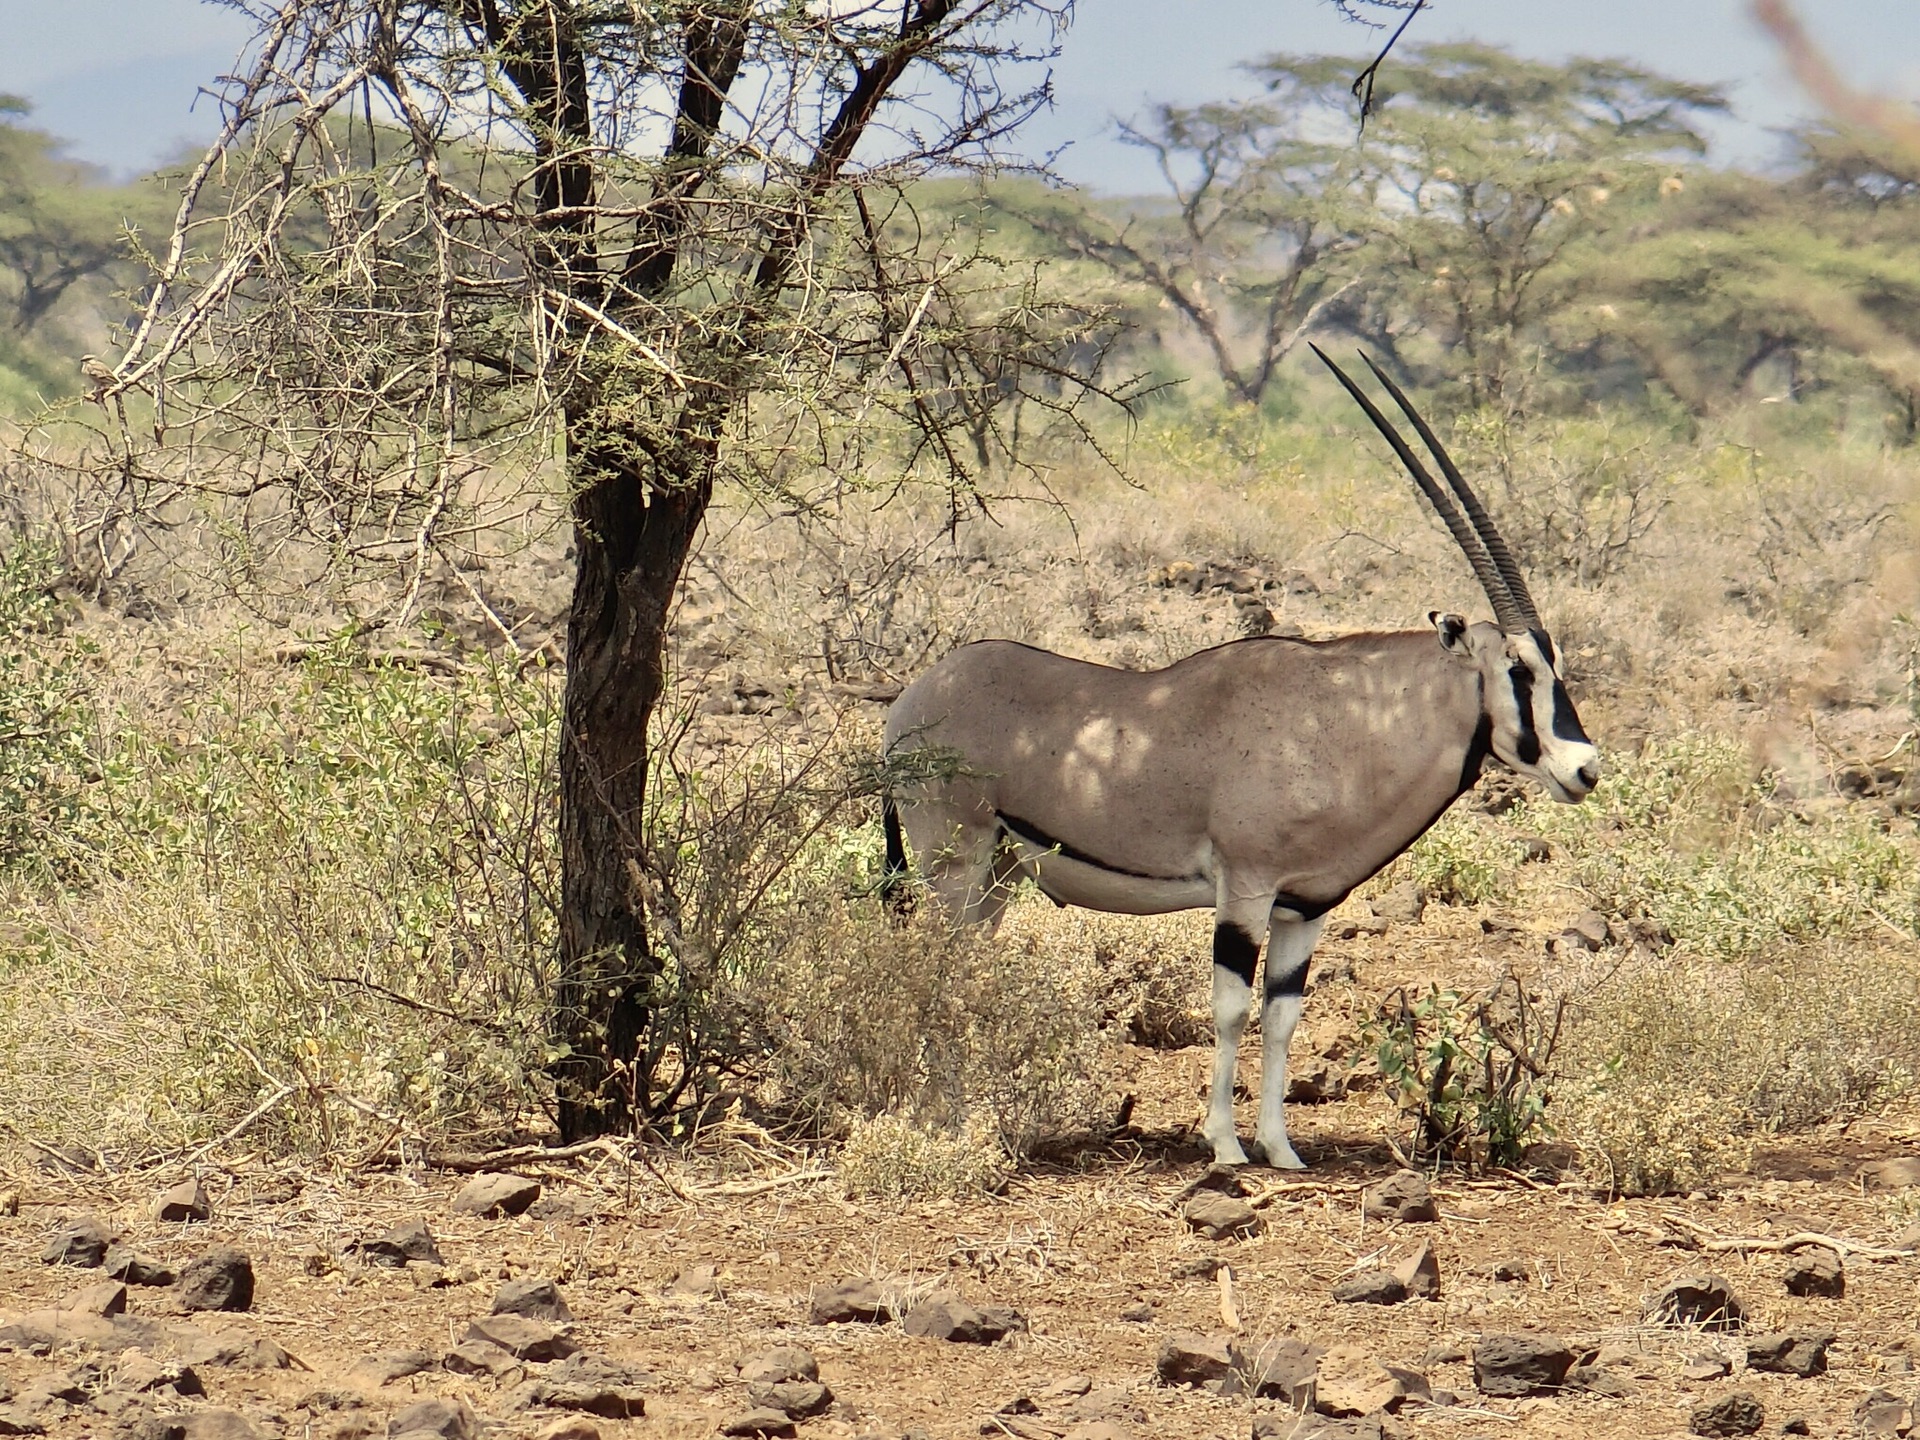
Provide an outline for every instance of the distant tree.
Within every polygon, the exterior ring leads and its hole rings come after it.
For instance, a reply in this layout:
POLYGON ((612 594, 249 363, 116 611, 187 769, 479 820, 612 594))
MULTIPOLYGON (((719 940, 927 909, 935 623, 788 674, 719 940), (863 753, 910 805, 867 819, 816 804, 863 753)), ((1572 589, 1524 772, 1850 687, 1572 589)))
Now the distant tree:
POLYGON ((26 334, 41 324, 73 286, 130 259, 127 233, 129 193, 109 186, 97 168, 61 158, 57 138, 4 117, 27 116, 30 106, 16 97, 0 96, 0 317, 17 334, 26 334))
MULTIPOLYGON (((1259 405, 1283 361, 1324 312, 1355 284, 1352 270, 1340 262, 1363 242, 1360 215, 1343 199, 1357 178, 1352 145, 1343 137, 1310 140, 1300 95, 1266 101, 1155 107, 1146 120, 1120 126, 1120 139, 1150 154, 1173 205, 1169 211, 1147 205, 1116 213, 1069 192, 1022 205, 1021 217, 1073 256, 1095 262, 1125 282, 1144 287, 1189 325, 1202 342, 1231 400, 1259 405)), ((1350 60, 1319 59, 1325 89, 1353 69, 1350 60)))
POLYGON ((1604 311, 1606 329, 1628 346, 1691 409, 1700 414, 1741 395, 1764 366, 1784 375, 1784 393, 1770 398, 1796 400, 1821 371, 1834 380, 1846 373, 1881 386, 1895 400, 1895 436, 1910 441, 1920 415, 1920 186, 1909 162, 1857 136, 1819 128, 1797 135, 1798 169, 1784 180, 1716 172, 1694 176, 1585 267, 1580 283, 1589 308, 1604 311))
MULTIPOLYGON (((1699 118, 1727 108, 1720 93, 1617 62, 1579 59, 1555 66, 1479 45, 1422 45, 1405 48, 1379 79, 1376 113, 1358 139, 1362 185, 1371 202, 1365 231, 1374 324, 1355 333, 1405 368, 1400 336, 1418 330, 1439 341, 1471 404, 1514 405, 1546 326, 1575 300, 1576 259, 1606 243, 1636 202, 1649 199, 1678 163, 1705 153, 1699 118)), ((1316 94, 1329 109, 1341 101, 1327 86, 1324 59, 1275 56, 1252 67, 1277 94, 1316 94)))

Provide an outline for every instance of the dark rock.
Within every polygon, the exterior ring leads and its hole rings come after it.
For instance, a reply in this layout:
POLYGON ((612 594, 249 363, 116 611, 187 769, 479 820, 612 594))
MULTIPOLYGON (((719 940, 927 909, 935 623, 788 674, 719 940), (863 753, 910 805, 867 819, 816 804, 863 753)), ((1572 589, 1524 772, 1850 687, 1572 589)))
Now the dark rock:
POLYGON ((871 1280, 852 1280, 814 1290, 810 1302, 810 1322, 816 1324, 857 1323, 885 1323, 894 1319, 894 1312, 877 1283, 871 1280))
POLYGON ((1438 1210, 1425 1179, 1416 1172, 1402 1170, 1367 1191, 1363 1203, 1363 1213, 1366 1218, 1398 1221, 1404 1223, 1437 1222, 1438 1210))
POLYGON ((1289 1068, 1285 1098, 1288 1104, 1317 1104, 1338 1100, 1347 1093, 1346 1075, 1326 1057, 1311 1056, 1289 1068))
POLYGON ((1920 1156, 1903 1156, 1872 1162, 1863 1166, 1855 1177, 1863 1188, 1870 1190, 1892 1190, 1920 1186, 1920 1156))
POLYGON ((153 1212, 156 1219, 162 1222, 172 1223, 209 1220, 211 1213, 210 1202, 203 1185, 196 1178, 181 1182, 162 1192, 155 1200, 153 1212))
POLYGON ((1906 1252, 1920 1251, 1920 1222, 1907 1227, 1894 1239, 1891 1248, 1906 1252))
POLYGON ((1747 1348, 1747 1364, 1750 1369, 1764 1372, 1789 1374, 1802 1379, 1825 1373, 1827 1366, 1827 1351, 1837 1337, 1830 1331, 1797 1331, 1749 1337, 1747 1348))
POLYGON ((1317 1372, 1324 1349, 1289 1338, 1264 1343, 1255 1353, 1250 1364, 1251 1385, 1256 1398, 1278 1399, 1297 1411, 1312 1408, 1317 1372))
POLYGON ((521 1362, 500 1346, 481 1340, 467 1339, 443 1356, 441 1367, 452 1373, 470 1376, 487 1376, 503 1383, 515 1383, 526 1375, 521 1362))
POLYGON ((817 1381, 819 1377, 817 1361, 810 1351, 795 1346, 777 1346, 744 1355, 734 1363, 742 1381, 750 1385, 777 1383, 796 1380, 817 1381))
POLYGON ((1369 909, 1376 918, 1395 924, 1417 924, 1423 916, 1427 901, 1424 890, 1414 881, 1404 881, 1369 901, 1369 909))
POLYGON ((442 1440, 474 1440, 481 1430, 481 1423, 471 1408, 461 1401, 430 1398, 400 1411, 389 1422, 388 1433, 391 1438, 404 1435, 435 1436, 442 1440))
POLYGON ((1379 1417, 1371 1416, 1348 1419, 1334 1419, 1316 1414, 1264 1414, 1254 1416, 1251 1430, 1252 1440, 1382 1440, 1386 1433, 1379 1417))
POLYGON ((656 1380, 650 1373, 621 1365, 594 1355, 579 1352, 551 1369, 523 1393, 527 1405, 591 1414, 608 1419, 640 1418, 645 1412, 644 1388, 656 1380))
POLYGON ((1330 921, 1326 933, 1327 938, 1334 940, 1348 940, 1363 936, 1380 936, 1389 932, 1391 923, 1374 915, 1364 916, 1349 916, 1330 921))
POLYGON ((115 1388, 141 1393, 168 1391, 181 1396, 199 1396, 205 1394, 204 1384, 190 1366, 177 1363, 161 1363, 139 1349, 124 1351, 115 1361, 113 1369, 113 1384, 115 1388))
POLYGON ((1530 1281, 1533 1272, 1530 1262, 1524 1259, 1508 1258, 1493 1262, 1483 1273, 1495 1281, 1503 1283, 1525 1283, 1530 1281))
POLYGON ((358 1383, 379 1387, 427 1371, 435 1365, 435 1358, 431 1353, 421 1350, 395 1350, 364 1356, 354 1362, 347 1371, 348 1378, 358 1383))
POLYGON ((1170 1269, 1171 1278, 1178 1280, 1185 1279, 1212 1280, 1225 1262, 1214 1256, 1195 1256, 1174 1262, 1170 1269))
POLYGON ((1187 1202, 1183 1214, 1189 1228, 1214 1240, 1259 1233, 1260 1224, 1257 1214, 1245 1200, 1211 1190, 1198 1193, 1187 1202))
POLYGON ((793 1420, 782 1411, 761 1407, 756 1407, 723 1423, 720 1434, 731 1437, 795 1437, 798 1432, 793 1420))
POLYGON ((50 1238, 42 1252, 42 1263, 67 1265, 83 1268, 93 1268, 103 1264, 112 1240, 112 1233, 102 1222, 92 1216, 83 1216, 65 1226, 50 1238))
POLYGON ((413 1263, 444 1265, 444 1261, 426 1221, 414 1220, 394 1227, 379 1237, 359 1242, 353 1246, 368 1264, 397 1268, 413 1263))
POLYGON ((1693 1434, 1711 1437, 1733 1437, 1750 1435, 1758 1432, 1765 1422, 1765 1409, 1757 1397, 1747 1391, 1735 1391, 1695 1408, 1689 1416, 1689 1429, 1693 1434))
POLYGON ((1728 1281, 1717 1274, 1702 1274, 1676 1280, 1647 1302, 1644 1313, 1648 1319, 1657 1324, 1698 1326, 1709 1331, 1729 1331, 1741 1328, 1745 1319, 1745 1308, 1728 1281))
POLYGON ((1422 1299, 1438 1299, 1440 1295, 1440 1273, 1438 1263, 1430 1244, 1423 1243, 1415 1252, 1394 1267, 1392 1274, 1404 1287, 1409 1296, 1422 1299))
POLYGON ((173 1416, 151 1417, 141 1423, 139 1433, 143 1438, 165 1436, 167 1440, 257 1440, 258 1433, 253 1424, 238 1412, 228 1409, 208 1409, 173 1416))
POLYGON ((1909 1403, 1891 1392, 1876 1388, 1862 1399, 1853 1412, 1855 1433, 1862 1437, 1907 1436, 1913 1431, 1914 1415, 1909 1403))
POLYGON ((255 1281, 251 1260, 242 1251, 228 1247, 218 1247, 190 1263, 180 1275, 172 1289, 172 1299, 184 1311, 240 1312, 250 1309, 254 1298, 255 1281))
POLYGON ((1519 1396, 1560 1389, 1575 1359, 1570 1349, 1557 1337, 1545 1334, 1508 1334, 1481 1336, 1472 1351, 1475 1385, 1485 1394, 1497 1396, 1519 1396))
POLYGON ((497 1291, 491 1306, 491 1313, 497 1315, 517 1315, 530 1319, 567 1324, 574 1318, 565 1300, 554 1281, 545 1278, 529 1277, 508 1282, 497 1291))
POLYGON ((1629 1380, 1610 1367, 1597 1364, 1577 1364, 1568 1371, 1565 1383, 1567 1388, 1610 1398, 1623 1399, 1630 1398, 1635 1392, 1629 1380))
POLYGON ((1789 1259, 1781 1272, 1782 1281, 1789 1295, 1805 1297, 1842 1298, 1845 1292, 1845 1272, 1841 1256, 1833 1250, 1818 1247, 1800 1252, 1789 1259))
POLYGON ((1237 1345, 1227 1336, 1205 1336, 1195 1332, 1175 1332, 1163 1341, 1156 1359, 1156 1374, 1161 1383, 1171 1386, 1198 1387, 1224 1382, 1240 1366, 1243 1358, 1237 1345))
POLYGON ((1810 1436, 1812 1432, 1809 1422, 1803 1417, 1794 1416, 1783 1422, 1780 1431, 1782 1435, 1810 1436))
POLYGON ((472 1321, 464 1337, 465 1341, 478 1341, 498 1347, 518 1360, 540 1363, 563 1359, 577 1351, 578 1347, 553 1325, 514 1314, 495 1314, 472 1321))
POLYGON ((1717 1354, 1702 1354, 1690 1357, 1686 1360, 1680 1373, 1682 1379, 1694 1382, 1708 1382, 1723 1378, 1731 1373, 1732 1363, 1727 1357, 1717 1354))
POLYGON ((177 1279, 176 1273, 171 1267, 138 1254, 126 1245, 115 1243, 105 1252, 104 1263, 107 1275, 130 1286, 147 1287, 170 1287, 177 1279))
POLYGON ((238 1331, 202 1332, 183 1326, 172 1334, 173 1353, 184 1363, 204 1368, 223 1368, 253 1371, 290 1369, 294 1361, 287 1351, 269 1338, 238 1331))
POLYGON ((46 1433, 46 1423, 19 1407, 11 1405, 0 1405, 0 1437, 27 1436, 38 1436, 46 1433))
POLYGON ((1350 1304, 1395 1305, 1409 1299, 1406 1285, 1390 1271, 1374 1269, 1362 1271, 1343 1280, 1333 1287, 1331 1294, 1333 1301, 1350 1304))
POLYGON ((1149 1323, 1155 1319, 1156 1314, 1155 1307, 1149 1302, 1141 1301, 1120 1311, 1118 1316, 1120 1320, 1132 1323, 1149 1323))
POLYGON ((1384 1362, 1362 1346, 1349 1344, 1332 1346, 1320 1359, 1313 1400, 1317 1411, 1337 1417, 1355 1417, 1398 1411, 1408 1400, 1425 1401, 1430 1397, 1429 1383, 1419 1372, 1384 1362))
POLYGON ((716 1265, 702 1262, 678 1271, 663 1291, 667 1296, 694 1299, 724 1299, 716 1265))
POLYGON ((807 1419, 824 1413, 832 1404, 833 1396, 829 1388, 815 1380, 794 1379, 775 1382, 764 1382, 748 1385, 748 1398, 755 1406, 779 1410, 794 1419, 807 1419))
POLYGON ((1025 1331, 1027 1322, 1015 1311, 1001 1307, 976 1307, 955 1295, 937 1294, 927 1298, 907 1312, 902 1323, 906 1334, 913 1337, 938 1339, 958 1343, 992 1344, 1015 1331, 1025 1331))
POLYGON ((105 1280, 82 1288, 68 1296, 62 1303, 63 1310, 107 1317, 125 1314, 128 1298, 126 1285, 114 1280, 105 1280))
POLYGON ((478 1175, 463 1187, 452 1202, 452 1213, 456 1215, 470 1214, 488 1218, 521 1215, 541 1197, 542 1188, 539 1182, 515 1175, 494 1173, 478 1175))

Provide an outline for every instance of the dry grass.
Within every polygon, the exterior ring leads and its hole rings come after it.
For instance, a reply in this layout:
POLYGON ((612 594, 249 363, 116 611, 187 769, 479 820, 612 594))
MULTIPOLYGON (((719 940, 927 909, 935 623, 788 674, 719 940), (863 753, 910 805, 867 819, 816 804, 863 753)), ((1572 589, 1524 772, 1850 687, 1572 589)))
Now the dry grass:
MULTIPOLYGON (((1920 466, 1903 454, 1795 439, 1738 416, 1717 432, 1620 457, 1622 432, 1571 427, 1510 438, 1511 513, 1564 515, 1568 476, 1627 474, 1659 485, 1659 522, 1598 574, 1535 542, 1534 585, 1612 774, 1593 803, 1572 811, 1531 801, 1497 818, 1462 806, 1392 870, 1461 905, 1525 915, 1543 935, 1586 906, 1667 929, 1673 949, 1541 978, 1579 996, 1554 1115, 1590 1151, 1598 1177, 1634 1188, 1692 1184, 1767 1133, 1870 1107, 1906 1090, 1914 1072, 1917 846, 1900 791, 1920 713, 1906 507, 1920 466), (1554 860, 1523 865, 1527 836, 1549 840, 1554 860)), ((500 717, 552 694, 485 681, 490 634, 451 587, 433 593, 438 631, 369 642, 460 656, 460 678, 416 670, 290 667, 267 657, 300 635, 174 592, 157 620, 88 611, 79 624, 102 650, 87 672, 111 830, 73 834, 102 860, 82 885, 11 872, 0 949, 3 1118, 36 1134, 126 1152, 203 1144, 291 1086, 247 1138, 268 1147, 368 1149, 388 1136, 499 1133, 539 1119, 538 1008, 549 919, 538 904, 548 716, 500 717), (512 814, 518 847, 491 848, 466 805, 479 792, 512 814), (369 980, 405 998, 371 1001, 369 980)), ((744 507, 716 512, 674 626, 686 765, 715 794, 829 744, 851 754, 881 713, 871 700, 962 640, 996 633, 1112 664, 1150 666, 1240 633, 1234 596, 1156 587, 1152 572, 1177 559, 1252 567, 1277 624, 1310 633, 1415 625, 1428 608, 1483 609, 1447 538, 1351 429, 1169 410, 1147 418, 1130 439, 1136 486, 1067 465, 1048 476, 1062 507, 1006 501, 947 535, 941 512, 905 498, 792 521, 744 507)), ((890 927, 855 892, 873 873, 879 837, 848 815, 823 828, 771 897, 779 909, 711 972, 720 1028, 758 1042, 757 1094, 818 1133, 854 1137, 852 1169, 865 1189, 990 1183, 1003 1156, 1110 1113, 1110 1059, 1123 1039, 1175 1045, 1205 1040, 1205 917, 1141 921, 1020 905, 991 944, 890 927)), ((558 589, 550 555, 491 573, 489 597, 521 618, 524 651, 558 632, 558 589)), ((1617 500, 1597 485, 1593 535, 1617 500)))

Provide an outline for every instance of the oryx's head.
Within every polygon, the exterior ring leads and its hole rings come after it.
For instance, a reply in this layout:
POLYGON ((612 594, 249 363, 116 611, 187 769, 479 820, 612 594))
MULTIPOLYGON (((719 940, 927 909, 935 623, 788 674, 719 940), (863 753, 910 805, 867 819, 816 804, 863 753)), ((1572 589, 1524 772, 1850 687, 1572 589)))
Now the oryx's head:
POLYGON ((1587 736, 1559 674, 1553 643, 1540 619, 1518 565, 1481 502, 1432 431, 1394 381, 1363 354, 1363 358, 1415 428, 1444 475, 1453 494, 1442 489, 1404 439, 1373 401, 1315 345, 1313 349, 1368 414, 1459 544, 1494 609, 1497 624, 1469 624, 1459 615, 1430 613, 1443 647, 1479 668, 1490 747, 1496 757, 1516 771, 1541 782, 1556 799, 1570 803, 1582 801, 1599 781, 1599 752, 1587 736))

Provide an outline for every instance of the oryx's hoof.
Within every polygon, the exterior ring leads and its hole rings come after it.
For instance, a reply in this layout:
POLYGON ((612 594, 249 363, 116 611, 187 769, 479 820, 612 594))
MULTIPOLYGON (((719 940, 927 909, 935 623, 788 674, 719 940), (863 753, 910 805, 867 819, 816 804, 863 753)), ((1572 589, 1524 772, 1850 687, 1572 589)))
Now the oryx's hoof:
POLYGON ((1229 1136, 1226 1140, 1213 1142, 1213 1164, 1238 1167, 1249 1163, 1248 1157, 1237 1138, 1229 1136))
POLYGON ((1306 1168, 1305 1163, 1297 1155, 1289 1142, 1283 1139, 1276 1144, 1265 1142, 1256 1142, 1270 1167, 1282 1170, 1302 1170, 1306 1168))

